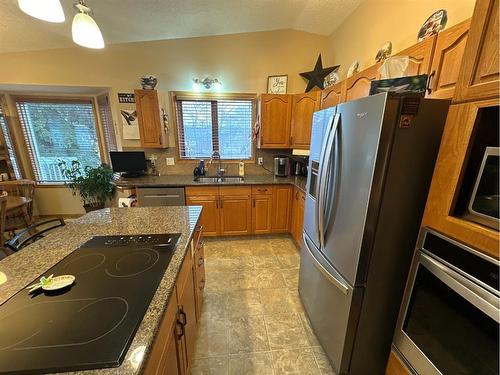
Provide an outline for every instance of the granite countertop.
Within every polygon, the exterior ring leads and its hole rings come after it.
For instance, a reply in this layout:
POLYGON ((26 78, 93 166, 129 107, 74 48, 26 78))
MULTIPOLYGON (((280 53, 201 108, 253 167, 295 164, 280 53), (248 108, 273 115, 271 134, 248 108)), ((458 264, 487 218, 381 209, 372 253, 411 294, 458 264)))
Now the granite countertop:
POLYGON ((295 186, 305 192, 306 178, 302 176, 297 176, 277 177, 272 174, 267 174, 265 175, 246 175, 243 182, 234 183, 203 183, 195 182, 192 175, 181 175, 147 176, 125 179, 121 179, 115 180, 115 184, 120 187, 126 188, 139 187, 174 187, 197 186, 222 185, 245 185, 268 184, 290 184, 295 186))
POLYGON ((201 206, 185 206, 181 207, 109 208, 92 212, 56 230, 46 237, 20 251, 0 261, 0 305, 81 245, 95 235, 116 235, 155 234, 179 232, 181 236, 174 254, 138 329, 121 366, 117 368, 100 369, 72 372, 72 374, 99 375, 131 375, 140 374, 158 329, 172 291, 183 260, 189 248, 189 244, 201 213, 201 206))

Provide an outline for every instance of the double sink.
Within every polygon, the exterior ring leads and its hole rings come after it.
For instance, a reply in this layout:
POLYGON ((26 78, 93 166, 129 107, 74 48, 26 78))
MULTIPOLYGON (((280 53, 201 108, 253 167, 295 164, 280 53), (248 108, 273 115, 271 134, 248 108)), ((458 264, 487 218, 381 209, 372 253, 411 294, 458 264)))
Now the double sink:
POLYGON ((219 183, 240 183, 244 182, 244 177, 240 176, 223 176, 219 177, 215 176, 201 176, 195 178, 194 181, 198 183, 204 183, 208 184, 219 183))

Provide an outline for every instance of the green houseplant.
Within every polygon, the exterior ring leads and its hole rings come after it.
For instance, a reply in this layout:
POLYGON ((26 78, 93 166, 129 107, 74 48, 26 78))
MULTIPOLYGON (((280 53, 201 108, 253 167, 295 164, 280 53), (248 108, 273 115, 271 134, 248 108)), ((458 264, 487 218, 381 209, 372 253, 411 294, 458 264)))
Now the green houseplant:
POLYGON ((104 208, 105 202, 113 197, 115 192, 115 185, 112 183, 113 179, 113 172, 111 167, 105 164, 95 167, 88 166, 82 167, 81 163, 77 160, 73 160, 70 164, 63 160, 59 160, 58 165, 64 177, 68 180, 65 184, 72 190, 73 195, 79 195, 83 204, 85 211, 88 212, 104 208))

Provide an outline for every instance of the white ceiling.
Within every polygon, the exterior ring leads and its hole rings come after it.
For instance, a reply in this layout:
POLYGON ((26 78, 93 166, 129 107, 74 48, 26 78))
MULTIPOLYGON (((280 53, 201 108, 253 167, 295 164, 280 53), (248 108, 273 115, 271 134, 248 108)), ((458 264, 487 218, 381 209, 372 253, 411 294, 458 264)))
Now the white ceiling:
MULTIPOLYGON (((283 29, 295 29, 323 35, 330 35, 359 4, 363 0, 171 0, 87 0, 87 5, 93 8, 95 18, 100 27, 106 44, 228 34, 283 29)), ((71 21, 75 12, 72 5, 77 0, 61 0, 65 11, 66 21, 61 24, 49 23, 31 18, 19 10, 16 0, 0 0, 0 52, 8 52, 70 47, 74 45, 71 40, 71 21)))

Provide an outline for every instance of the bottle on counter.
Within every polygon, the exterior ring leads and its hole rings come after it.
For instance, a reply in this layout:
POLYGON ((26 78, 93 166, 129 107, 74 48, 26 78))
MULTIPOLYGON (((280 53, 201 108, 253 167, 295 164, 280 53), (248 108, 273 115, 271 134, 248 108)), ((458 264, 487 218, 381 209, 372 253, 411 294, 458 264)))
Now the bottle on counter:
POLYGON ((243 161, 240 161, 239 163, 238 172, 239 176, 244 177, 245 171, 245 165, 243 161))

